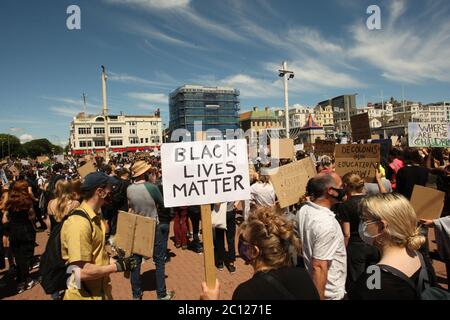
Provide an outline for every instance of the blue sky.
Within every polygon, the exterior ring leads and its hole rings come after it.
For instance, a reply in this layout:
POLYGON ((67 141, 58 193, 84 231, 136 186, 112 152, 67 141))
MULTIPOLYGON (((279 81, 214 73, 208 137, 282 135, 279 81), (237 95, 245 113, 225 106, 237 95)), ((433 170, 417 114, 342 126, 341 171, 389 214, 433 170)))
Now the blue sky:
POLYGON ((128 0, 1 0, 0 5, 0 132, 10 132, 25 139, 46 137, 56 143, 67 143, 69 124, 73 115, 82 110, 82 92, 88 95, 88 111, 92 113, 101 110, 100 65, 106 65, 108 72, 108 100, 111 113, 148 114, 161 107, 164 123, 168 122, 167 94, 182 84, 223 85, 241 89, 241 110, 247 110, 254 106, 283 106, 283 87, 277 71, 283 59, 287 59, 297 78, 290 82, 290 103, 311 106, 330 97, 348 93, 358 93, 358 103, 381 101, 380 95, 401 97, 403 85, 407 99, 424 102, 450 101, 450 2, 446 0, 388 0, 384 1, 346 0, 297 1, 279 0, 128 0), (366 9, 372 3, 381 7, 382 30, 369 31, 366 26, 366 9), (81 8, 81 30, 69 31, 66 27, 66 8, 75 3, 81 8))

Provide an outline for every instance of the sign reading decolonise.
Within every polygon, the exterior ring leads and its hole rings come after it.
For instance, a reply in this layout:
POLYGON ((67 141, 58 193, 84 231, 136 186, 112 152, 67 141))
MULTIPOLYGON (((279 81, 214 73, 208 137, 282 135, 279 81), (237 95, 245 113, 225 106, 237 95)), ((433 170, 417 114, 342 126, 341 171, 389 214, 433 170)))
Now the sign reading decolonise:
POLYGON ((342 178, 346 173, 352 172, 357 174, 368 182, 374 182, 377 165, 380 163, 380 144, 356 144, 354 145, 336 145, 335 153, 336 161, 336 171, 342 178))
POLYGON ((450 147, 450 123, 409 123, 408 130, 408 137, 410 147, 443 147, 445 148, 450 147))
POLYGON ((218 141, 204 141, 163 144, 161 148, 161 157, 163 180, 164 202, 166 207, 174 207, 190 205, 198 205, 250 199, 250 189, 247 145, 246 140, 220 140, 218 141))

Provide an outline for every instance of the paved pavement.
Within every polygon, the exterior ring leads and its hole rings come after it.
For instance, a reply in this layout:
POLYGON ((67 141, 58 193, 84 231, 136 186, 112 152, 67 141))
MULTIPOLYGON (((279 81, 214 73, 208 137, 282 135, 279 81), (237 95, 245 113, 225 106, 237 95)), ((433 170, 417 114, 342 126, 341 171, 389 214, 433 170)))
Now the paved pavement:
MULTIPOLYGON (((166 281, 167 289, 176 291, 176 300, 197 300, 201 293, 201 283, 204 279, 203 256, 187 250, 175 249, 173 241, 169 240, 169 248, 171 251, 171 260, 166 266, 166 281)), ((252 277, 252 268, 244 264, 242 260, 238 258, 236 264, 237 270, 235 274, 231 274, 225 269, 222 271, 217 271, 217 276, 221 283, 221 299, 230 300, 236 287, 241 283, 252 277)), ((14 283, 10 281, 10 286, 0 289, 0 298, 15 300, 49 300, 50 298, 39 285, 30 290, 18 295, 14 293, 14 283)), ((145 263, 142 269, 144 290, 144 300, 156 300, 155 281, 155 268, 151 260, 145 263)), ((126 300, 131 299, 131 288, 129 280, 124 278, 123 274, 115 274, 111 276, 113 291, 113 297, 117 300, 126 300)), ((35 251, 36 255, 42 254, 48 237, 46 233, 39 233, 37 239, 38 246, 35 251)), ((438 276, 442 279, 441 283, 445 288, 446 286, 442 281, 446 280, 445 266, 442 262, 434 261, 434 266, 437 272, 438 276)), ((431 250, 435 250, 436 246, 433 242, 434 237, 431 231, 430 238, 430 242, 431 250)), ((4 274, 6 270, 0 271, 0 277, 4 274)), ((33 274, 37 277, 37 271, 33 274)))

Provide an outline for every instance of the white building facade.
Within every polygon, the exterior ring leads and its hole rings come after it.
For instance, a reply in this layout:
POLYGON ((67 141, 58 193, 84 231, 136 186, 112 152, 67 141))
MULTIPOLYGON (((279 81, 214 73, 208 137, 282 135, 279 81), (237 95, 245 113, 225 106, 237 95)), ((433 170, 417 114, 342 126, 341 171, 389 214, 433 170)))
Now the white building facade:
POLYGON ((144 151, 149 151, 160 148, 161 143, 163 142, 162 121, 159 115, 138 115, 134 116, 122 115, 88 115, 81 113, 75 117, 71 123, 70 136, 70 146, 72 154, 81 154, 102 153, 107 150, 114 153, 144 151))

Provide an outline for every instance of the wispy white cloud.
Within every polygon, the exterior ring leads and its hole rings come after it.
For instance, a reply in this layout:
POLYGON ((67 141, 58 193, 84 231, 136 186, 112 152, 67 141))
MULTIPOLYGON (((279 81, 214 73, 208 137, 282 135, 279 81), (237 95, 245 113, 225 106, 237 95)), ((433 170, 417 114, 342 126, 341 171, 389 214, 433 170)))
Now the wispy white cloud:
POLYGON ((165 87, 171 87, 174 85, 174 81, 171 77, 166 74, 162 73, 157 73, 157 78, 161 79, 158 81, 145 79, 138 76, 128 74, 124 73, 108 72, 108 80, 117 82, 133 84, 137 84, 150 86, 165 87))
MULTIPOLYGON (((47 100, 56 102, 61 103, 66 105, 82 107, 77 112, 81 112, 82 108, 83 106, 84 108, 84 102, 83 102, 81 97, 80 96, 80 100, 72 99, 74 98, 62 97, 55 97, 43 96, 40 98, 47 100)), ((101 105, 93 104, 87 101, 86 106, 89 109, 93 109, 97 110, 101 109, 101 105)))
MULTIPOLYGON (((40 121, 32 120, 21 119, 13 118, 10 118, 6 119, 0 119, 0 123, 5 123, 13 125, 16 124, 38 124, 42 123, 40 121)), ((22 129, 20 128, 12 128, 15 129, 22 129)))
POLYGON ((133 93, 128 93, 127 96, 133 99, 144 101, 150 103, 157 105, 166 104, 168 104, 168 97, 166 94, 156 93, 143 93, 131 92, 133 93))
POLYGON ((25 143, 30 141, 34 139, 32 135, 28 134, 22 134, 19 138, 21 142, 21 143, 25 143))
POLYGON ((59 116, 67 117, 72 118, 76 116, 77 114, 81 112, 81 110, 76 109, 68 107, 50 107, 49 110, 53 112, 55 114, 59 116))
MULTIPOLYGON (((350 29, 353 36, 354 44, 348 51, 351 58, 358 58, 363 60, 379 69, 383 77, 393 81, 413 83, 422 83, 428 80, 450 82, 450 34, 450 21, 444 16, 439 19, 430 20, 426 17, 422 18, 427 23, 411 23, 411 19, 405 17, 408 7, 405 0, 393 0, 390 4, 390 13, 389 20, 383 24, 383 30, 377 31, 370 31, 361 24, 355 24, 350 29)), ((421 21, 420 17, 416 17, 416 21, 421 21)), ((440 12, 446 12, 443 7, 440 12)))
POLYGON ((188 7, 190 0, 103 0, 104 2, 112 4, 123 5, 149 10, 159 10, 178 9, 182 9, 188 7))
POLYGON ((271 98, 281 96, 281 82, 279 81, 272 82, 267 80, 261 79, 256 78, 245 74, 235 74, 224 79, 217 81, 217 85, 224 86, 239 89, 241 94, 241 98, 271 98))

